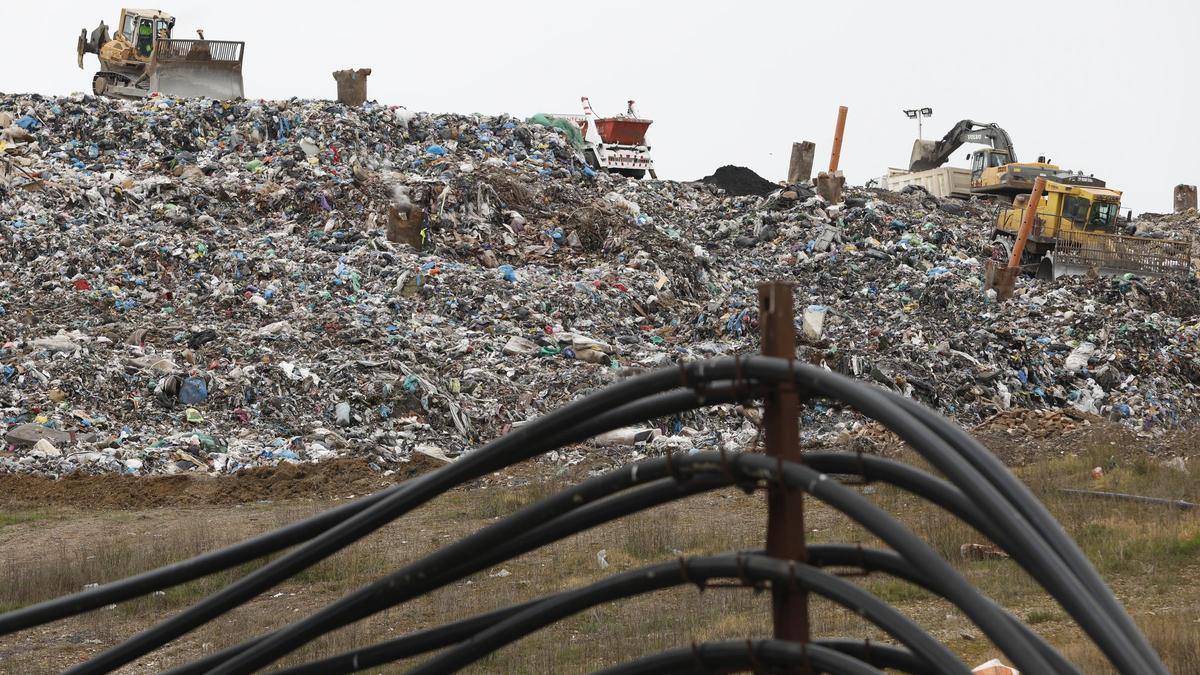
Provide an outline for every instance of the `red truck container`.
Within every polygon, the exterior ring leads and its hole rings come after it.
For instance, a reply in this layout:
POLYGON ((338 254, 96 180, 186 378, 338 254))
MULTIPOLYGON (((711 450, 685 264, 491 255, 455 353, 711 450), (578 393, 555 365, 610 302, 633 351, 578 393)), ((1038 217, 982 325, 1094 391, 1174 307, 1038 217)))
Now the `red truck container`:
POLYGON ((652 124, 651 120, 627 117, 613 117, 609 118, 596 118, 596 124, 597 130, 601 138, 605 143, 623 145, 644 145, 647 129, 652 124))

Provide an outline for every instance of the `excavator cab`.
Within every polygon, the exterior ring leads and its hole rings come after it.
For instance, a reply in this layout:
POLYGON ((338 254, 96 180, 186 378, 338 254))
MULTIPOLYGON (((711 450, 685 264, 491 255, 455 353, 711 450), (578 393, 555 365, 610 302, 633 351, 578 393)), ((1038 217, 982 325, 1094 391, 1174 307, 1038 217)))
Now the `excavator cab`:
POLYGON ((1013 161, 1007 151, 990 148, 985 148, 976 150, 966 157, 971 160, 972 174, 972 182, 981 180, 985 171, 990 168, 997 168, 1009 164, 1013 161))

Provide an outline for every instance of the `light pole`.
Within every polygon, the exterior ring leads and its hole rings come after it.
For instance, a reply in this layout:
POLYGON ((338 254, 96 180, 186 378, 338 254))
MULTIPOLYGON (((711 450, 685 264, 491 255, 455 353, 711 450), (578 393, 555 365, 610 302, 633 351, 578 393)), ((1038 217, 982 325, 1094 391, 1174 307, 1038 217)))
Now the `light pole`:
POLYGON ((916 119, 918 122, 918 139, 923 141, 923 119, 932 117, 932 108, 927 107, 916 109, 907 109, 903 111, 909 119, 916 119))

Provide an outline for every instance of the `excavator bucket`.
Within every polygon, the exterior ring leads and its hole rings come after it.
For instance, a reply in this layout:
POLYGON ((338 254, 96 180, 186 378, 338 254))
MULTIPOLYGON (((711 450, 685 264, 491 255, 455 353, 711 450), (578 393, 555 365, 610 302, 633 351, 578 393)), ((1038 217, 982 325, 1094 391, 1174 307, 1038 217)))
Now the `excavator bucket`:
POLYGON ((1054 251, 1048 255, 1050 267, 1039 270, 1039 276, 1056 278, 1066 275, 1081 275, 1094 272, 1102 275, 1115 276, 1130 273, 1146 276, 1188 276, 1191 272, 1192 240, 1172 240, 1072 231, 1065 231, 1056 239, 1054 251))
POLYGON ((185 97, 206 97, 223 100, 240 98, 244 97, 242 70, 244 42, 188 39, 159 39, 156 44, 150 69, 150 89, 174 96, 185 97))
POLYGON ((914 172, 937 168, 939 165, 933 159, 937 152, 939 143, 935 141, 915 140, 910 159, 909 169, 914 172))

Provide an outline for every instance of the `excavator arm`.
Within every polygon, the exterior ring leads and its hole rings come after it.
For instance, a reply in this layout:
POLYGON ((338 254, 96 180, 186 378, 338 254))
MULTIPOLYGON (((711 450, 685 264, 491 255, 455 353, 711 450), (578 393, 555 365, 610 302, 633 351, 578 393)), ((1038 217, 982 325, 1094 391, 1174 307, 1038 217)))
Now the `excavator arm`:
POLYGON ((1013 144, 1007 132, 994 123, 981 123, 970 120, 963 120, 958 123, 939 141, 915 141, 910 162, 910 171, 922 171, 942 166, 958 148, 965 143, 979 143, 990 144, 994 149, 1007 153, 1010 162, 1017 162, 1013 144))

